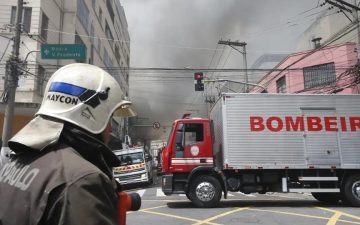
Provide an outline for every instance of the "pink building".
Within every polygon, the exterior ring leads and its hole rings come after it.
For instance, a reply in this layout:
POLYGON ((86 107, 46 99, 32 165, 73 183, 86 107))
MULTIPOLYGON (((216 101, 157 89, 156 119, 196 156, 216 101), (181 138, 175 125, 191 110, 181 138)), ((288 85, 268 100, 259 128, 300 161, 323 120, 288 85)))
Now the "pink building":
MULTIPOLYGON (((315 94, 328 93, 351 94, 360 94, 360 78, 356 68, 357 60, 357 53, 356 44, 348 42, 347 43, 330 46, 321 49, 295 53, 288 56, 275 67, 273 71, 268 73, 257 83, 265 87, 269 93, 311 93, 315 94)), ((255 87, 250 91, 255 93, 264 91, 259 87, 255 87)))

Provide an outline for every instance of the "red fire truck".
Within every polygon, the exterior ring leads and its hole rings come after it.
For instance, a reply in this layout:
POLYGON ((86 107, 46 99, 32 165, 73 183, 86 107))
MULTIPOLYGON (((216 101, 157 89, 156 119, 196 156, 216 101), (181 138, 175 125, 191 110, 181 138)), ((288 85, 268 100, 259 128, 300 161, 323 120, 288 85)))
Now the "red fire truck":
POLYGON ((295 95, 263 94, 246 94, 232 93, 222 95, 212 109, 209 119, 199 118, 190 118, 186 115, 173 123, 168 142, 163 152, 163 165, 162 190, 166 195, 177 194, 185 194, 197 207, 217 207, 223 194, 226 199, 228 191, 245 193, 290 192, 311 193, 317 200, 330 203, 345 202, 353 206, 360 207, 360 97, 356 95, 295 95))

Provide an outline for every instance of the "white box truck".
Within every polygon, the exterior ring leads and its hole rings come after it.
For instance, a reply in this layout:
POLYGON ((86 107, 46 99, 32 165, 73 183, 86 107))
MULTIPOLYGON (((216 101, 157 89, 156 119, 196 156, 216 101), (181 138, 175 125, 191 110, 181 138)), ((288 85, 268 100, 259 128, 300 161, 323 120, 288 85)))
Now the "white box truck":
POLYGON ((309 192, 319 201, 335 203, 341 201, 346 202, 353 206, 360 206, 360 95, 298 95, 276 94, 246 94, 232 93, 222 95, 212 109, 209 118, 190 118, 185 116, 181 119, 176 120, 173 124, 168 143, 163 152, 163 165, 162 190, 167 195, 183 193, 196 205, 200 207, 214 207, 218 205, 223 191, 225 199, 228 191, 248 193, 285 192, 309 192))

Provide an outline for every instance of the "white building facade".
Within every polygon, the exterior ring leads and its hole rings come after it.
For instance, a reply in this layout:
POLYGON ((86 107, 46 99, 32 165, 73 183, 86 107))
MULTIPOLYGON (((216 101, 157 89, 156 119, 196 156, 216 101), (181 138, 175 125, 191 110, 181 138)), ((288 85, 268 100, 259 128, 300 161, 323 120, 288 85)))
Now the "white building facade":
MULTIPOLYGON (((129 92, 129 74, 128 69, 130 62, 130 39, 124 10, 119 0, 31 0, 24 4, 20 50, 20 60, 25 60, 23 67, 24 71, 19 77, 19 82, 16 94, 16 101, 14 125, 13 132, 15 132, 28 122, 37 110, 41 102, 47 81, 53 72, 64 65, 75 62, 82 62, 96 65, 108 71, 119 83, 123 92, 119 98, 126 99, 129 92), (86 58, 79 60, 49 59, 42 59, 40 52, 42 44, 84 44, 86 48, 86 58)), ((2 97, 6 96, 6 78, 5 67, 6 61, 11 54, 13 42, 15 19, 17 0, 2 0, 0 7, 0 58, 0 92, 3 93, 2 97)), ((120 134, 125 131, 125 121, 116 121, 120 124, 118 129, 120 134)), ((0 110, 2 126, 5 104, 1 104, 0 110)))
POLYGON ((315 48, 313 40, 316 38, 321 38, 320 43, 322 44, 331 41, 330 45, 339 44, 347 42, 354 42, 358 43, 358 31, 356 27, 356 24, 350 25, 355 19, 353 14, 346 12, 346 14, 339 12, 337 8, 330 10, 324 10, 306 30, 302 33, 298 39, 296 46, 296 52, 305 51, 315 48), (346 30, 343 29, 349 26, 350 28, 346 30))

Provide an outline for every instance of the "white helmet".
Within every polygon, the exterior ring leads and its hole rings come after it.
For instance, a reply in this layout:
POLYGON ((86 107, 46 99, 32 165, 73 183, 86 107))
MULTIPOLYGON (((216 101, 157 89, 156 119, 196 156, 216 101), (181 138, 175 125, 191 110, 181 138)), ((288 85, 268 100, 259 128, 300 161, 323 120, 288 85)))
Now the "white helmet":
POLYGON ((87 64, 75 63, 63 67, 56 71, 51 77, 46 87, 43 100, 40 108, 36 115, 44 115, 66 121, 82 128, 94 134, 101 133, 107 125, 109 120, 112 115, 117 116, 119 112, 122 114, 129 109, 131 102, 122 100, 122 92, 118 83, 113 77, 102 69, 96 66, 87 64))

